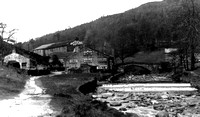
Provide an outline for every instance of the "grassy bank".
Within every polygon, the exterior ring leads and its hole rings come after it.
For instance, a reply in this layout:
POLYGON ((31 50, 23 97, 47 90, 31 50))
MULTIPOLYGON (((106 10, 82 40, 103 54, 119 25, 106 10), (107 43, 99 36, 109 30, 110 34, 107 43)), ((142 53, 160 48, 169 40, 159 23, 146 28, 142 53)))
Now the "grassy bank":
POLYGON ((199 93, 200 91, 200 68, 198 69, 197 69, 191 72, 185 72, 182 74, 180 78, 180 82, 184 82, 191 83, 192 86, 198 89, 199 93))
POLYGON ((43 86, 43 87, 47 88, 46 93, 47 93, 53 96, 53 98, 50 104, 58 111, 60 109, 62 110, 61 114, 57 116, 59 117, 127 117, 132 115, 125 115, 117 111, 118 110, 108 108, 106 104, 97 101, 93 101, 89 95, 84 95, 77 90, 80 86, 87 82, 92 80, 94 77, 98 77, 98 75, 96 74, 64 74, 62 75, 58 75, 50 77, 48 76, 39 79, 39 82, 41 82, 43 86))
POLYGON ((28 78, 29 77, 22 72, 22 71, 11 68, 7 68, 7 67, 0 65, 0 92, 1 96, 0 94, 0 99, 4 99, 11 98, 16 95, 20 93, 24 88, 25 83, 28 78))

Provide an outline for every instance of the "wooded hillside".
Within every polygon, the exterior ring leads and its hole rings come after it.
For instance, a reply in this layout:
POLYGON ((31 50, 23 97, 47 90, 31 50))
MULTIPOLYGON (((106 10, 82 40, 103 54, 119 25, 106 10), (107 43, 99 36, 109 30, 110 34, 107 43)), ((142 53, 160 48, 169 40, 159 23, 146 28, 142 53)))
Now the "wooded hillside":
POLYGON ((59 42, 69 40, 73 40, 77 37, 81 40, 85 42, 88 46, 92 47, 101 51, 111 52, 112 47, 115 51, 115 56, 120 58, 122 60, 128 56, 132 56, 139 51, 151 51, 156 50, 162 47, 170 47, 175 46, 181 48, 182 46, 184 51, 188 51, 188 48, 192 48, 191 51, 196 50, 197 46, 193 44, 197 42, 197 37, 199 33, 198 30, 200 22, 199 12, 200 2, 199 0, 164 0, 160 2, 155 2, 147 3, 142 5, 137 8, 129 10, 123 13, 108 16, 104 16, 94 21, 61 31, 45 35, 34 40, 33 39, 28 42, 23 43, 23 47, 27 49, 27 48, 32 49, 44 44, 55 42, 59 42), (188 46, 186 48, 185 44, 189 44, 187 43, 191 42, 190 44, 196 47, 188 46), (194 39, 192 43, 190 39, 194 39), (195 35, 192 37, 188 35, 195 35))
MULTIPOLYGON (((110 43, 113 39, 117 37, 116 33, 117 34, 119 30, 123 27, 133 27, 133 26, 142 22, 147 23, 152 22, 150 23, 155 25, 157 26, 153 28, 161 27, 158 25, 162 25, 159 23, 163 21, 166 17, 166 15, 168 11, 168 7, 173 6, 170 4, 174 4, 174 2, 167 2, 170 0, 166 0, 162 2, 155 2, 144 4, 137 8, 129 10, 123 13, 111 15, 109 16, 104 16, 94 21, 89 22, 91 23, 82 24, 73 28, 65 29, 65 30, 45 35, 34 40, 30 40, 30 41, 24 43, 23 46, 28 49, 28 44, 29 42, 30 49, 37 47, 43 44, 61 41, 72 40, 76 39, 74 38, 78 36, 80 40, 84 40, 89 42, 91 43, 98 42, 98 41, 102 43, 106 41, 106 42, 110 43)), ((98 47, 102 45, 98 43, 98 47)))

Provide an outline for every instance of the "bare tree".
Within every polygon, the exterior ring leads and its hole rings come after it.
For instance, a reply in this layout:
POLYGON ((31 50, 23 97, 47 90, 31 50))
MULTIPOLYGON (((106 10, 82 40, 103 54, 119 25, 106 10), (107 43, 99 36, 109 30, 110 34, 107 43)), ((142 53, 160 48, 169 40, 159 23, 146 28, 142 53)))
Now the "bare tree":
POLYGON ((0 34, 2 35, 0 35, 2 39, 8 42, 15 43, 16 41, 14 39, 13 35, 16 33, 17 29, 13 29, 9 31, 6 31, 7 25, 3 23, 0 23, 0 34), (6 34, 7 37, 5 37, 4 33, 5 34, 6 32, 7 36, 6 34))
MULTIPOLYGON (((177 11, 178 15, 176 19, 177 25, 177 32, 181 32, 178 34, 182 36, 180 36, 181 43, 186 43, 189 46, 182 47, 185 48, 185 54, 188 54, 184 56, 187 57, 184 59, 188 60, 188 57, 189 57, 191 62, 190 63, 190 69, 193 70, 194 70, 195 66, 195 57, 194 55, 198 46, 199 46, 199 39, 198 39, 200 35, 199 31, 200 27, 200 13, 199 4, 198 0, 182 0, 180 7, 177 11)), ((186 60, 187 65, 188 67, 188 61, 187 62, 186 60)), ((182 44, 184 45, 186 44, 182 44)))
POLYGON ((5 27, 6 29, 7 25, 3 23, 0 23, 1 35, 2 39, 4 37, 5 27))
POLYGON ((13 44, 15 44, 16 41, 15 41, 13 36, 16 32, 17 29, 15 29, 8 31, 6 30, 7 26, 6 24, 2 23, 0 23, 0 59, 2 59, 2 58, 7 51, 8 51, 6 46, 8 45, 4 43, 4 41, 9 42, 13 44))

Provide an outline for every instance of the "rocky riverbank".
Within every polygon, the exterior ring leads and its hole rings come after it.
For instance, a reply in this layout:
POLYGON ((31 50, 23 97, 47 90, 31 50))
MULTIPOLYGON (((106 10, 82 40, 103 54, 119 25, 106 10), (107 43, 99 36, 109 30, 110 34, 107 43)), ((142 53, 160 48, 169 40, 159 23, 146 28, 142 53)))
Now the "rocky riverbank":
POLYGON ((156 92, 144 93, 146 92, 141 93, 137 92, 133 93, 118 92, 105 90, 100 90, 92 97, 96 100, 100 100, 98 101, 106 102, 109 107, 114 108, 124 113, 134 113, 138 115, 140 117, 154 117, 159 113, 165 111, 168 115, 169 113, 169 117, 200 117, 200 94, 196 92, 156 92))
MULTIPOLYGON (((106 103, 109 107, 114 108, 121 112, 126 113, 133 113, 141 117, 163 117, 157 115, 164 114, 168 117, 200 117, 200 95, 197 90, 196 90, 190 86, 194 86, 192 82, 188 82, 192 84, 190 85, 177 83, 171 83, 174 81, 170 77, 170 75, 161 76, 153 75, 136 75, 128 74, 121 77, 120 76, 119 81, 123 83, 114 84, 110 84, 112 85, 107 84, 100 86, 97 91, 92 97, 94 99, 106 103), (163 86, 163 81, 169 83, 164 85, 163 86), (155 81, 157 83, 150 84, 155 81)), ((189 79, 190 77, 186 78, 189 79)))
POLYGON ((121 76, 117 82, 123 83, 138 82, 173 82, 171 78, 168 78, 172 75, 170 73, 168 74, 155 74, 143 75, 139 75, 127 74, 123 76, 121 76))

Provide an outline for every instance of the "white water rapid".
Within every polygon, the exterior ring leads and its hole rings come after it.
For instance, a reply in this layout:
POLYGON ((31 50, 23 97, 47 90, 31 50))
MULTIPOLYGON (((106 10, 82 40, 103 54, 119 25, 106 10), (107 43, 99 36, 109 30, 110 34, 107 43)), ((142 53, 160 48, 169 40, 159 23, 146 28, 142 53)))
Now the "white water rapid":
POLYGON ((8 99, 0 100, 0 117, 53 117, 57 114, 52 110, 52 108, 49 104, 49 103, 51 100, 51 96, 47 94, 45 94, 45 89, 36 85, 35 80, 41 77, 38 76, 36 77, 31 77, 26 83, 25 88, 19 95, 12 99, 8 99))

